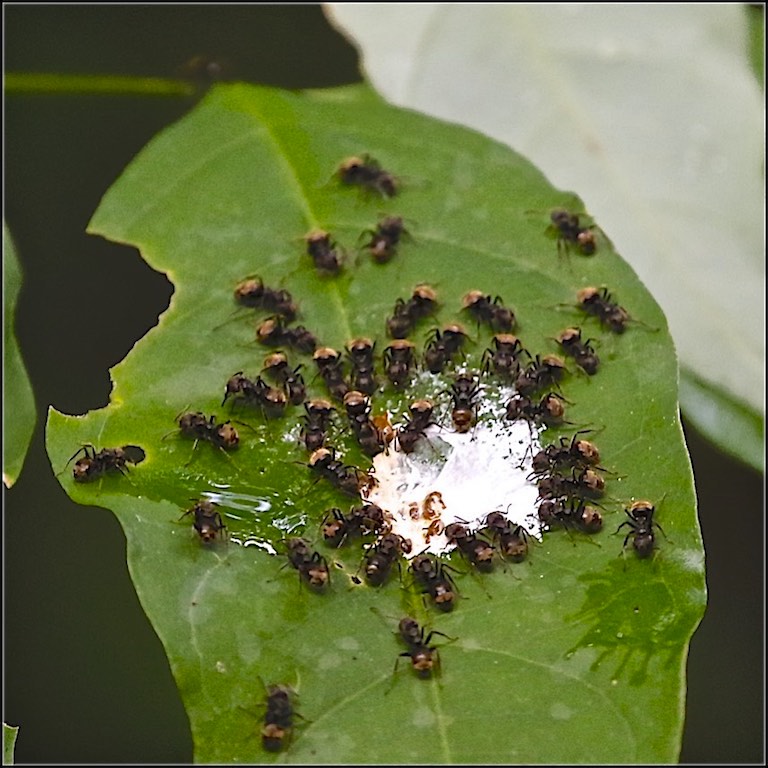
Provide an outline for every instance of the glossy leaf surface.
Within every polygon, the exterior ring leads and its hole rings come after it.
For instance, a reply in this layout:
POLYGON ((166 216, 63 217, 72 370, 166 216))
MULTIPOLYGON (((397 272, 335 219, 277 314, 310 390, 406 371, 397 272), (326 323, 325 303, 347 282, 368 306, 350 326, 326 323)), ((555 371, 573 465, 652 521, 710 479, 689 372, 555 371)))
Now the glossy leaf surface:
MULTIPOLYGON (((50 410, 47 437, 52 466, 72 499, 113 509, 127 535, 129 567, 142 603, 164 645, 191 721, 197 762, 670 762, 677 758, 682 728, 687 644, 706 603, 702 551, 691 472, 677 411, 677 362, 662 312, 601 231, 595 256, 561 253, 547 230, 552 207, 582 208, 576 196, 555 190, 523 157, 471 131, 390 107, 364 86, 296 94, 243 85, 215 87, 188 117, 153 140, 105 196, 88 230, 137 247, 153 268, 167 273, 176 290, 159 323, 112 372, 114 387, 109 407, 75 418, 50 410), (299 305, 301 322, 323 343, 341 350, 353 337, 368 336, 385 348, 384 322, 397 301, 428 280, 441 300, 435 319, 422 321, 412 339, 420 348, 434 324, 464 322, 472 338, 466 365, 477 371, 492 333, 467 322, 461 299, 470 288, 501 296, 519 317, 518 335, 534 354, 556 353, 555 333, 580 323, 600 348, 602 367, 592 378, 571 369, 562 386, 571 422, 593 427, 607 470, 604 531, 594 536, 553 530, 522 564, 500 564, 491 574, 468 574, 461 558, 451 558, 461 599, 448 615, 426 605, 405 570, 378 589, 354 582, 363 554, 358 541, 334 550, 324 546, 318 527, 328 507, 348 508, 352 500, 311 475, 299 438, 301 407, 291 407, 283 418, 267 420, 257 411, 222 407, 224 384, 238 370, 255 377, 269 349, 255 343, 252 315, 234 316, 234 285, 257 272, 268 286, 288 289, 299 305), (266 684, 293 685, 299 717, 288 747, 278 755, 264 751, 259 736, 266 684), (87 442, 99 448, 138 444, 147 452, 145 461, 91 483, 74 483, 69 457, 87 442), (441 674, 426 681, 413 675, 394 630, 406 612, 439 633, 441 674), (637 497, 654 500, 663 532, 656 557, 640 561, 629 548, 622 558, 624 506, 637 497), (388 200, 340 185, 333 173, 344 158, 369 153, 401 180, 400 194, 388 200), (186 409, 234 419, 242 441, 232 454, 180 437, 174 419, 186 409), (315 595, 286 563, 282 538, 299 533, 310 539, 331 563, 328 593, 315 595), (575 309, 576 291, 587 285, 608 285, 636 321, 618 337, 575 309), (382 212, 405 216, 410 234, 389 264, 375 264, 362 246, 382 212), (231 541, 203 547, 183 514, 204 493, 217 494, 231 541), (329 231, 348 254, 339 276, 317 275, 302 238, 317 226, 329 231)), ((387 389, 373 398, 375 411, 385 404, 399 422, 415 392, 387 389)), ((288 351, 302 365, 311 396, 328 396, 310 356, 288 351)), ((348 431, 333 438, 346 463, 367 466, 348 431)), ((427 379, 419 393, 433 396, 445 418, 445 378, 427 379)))

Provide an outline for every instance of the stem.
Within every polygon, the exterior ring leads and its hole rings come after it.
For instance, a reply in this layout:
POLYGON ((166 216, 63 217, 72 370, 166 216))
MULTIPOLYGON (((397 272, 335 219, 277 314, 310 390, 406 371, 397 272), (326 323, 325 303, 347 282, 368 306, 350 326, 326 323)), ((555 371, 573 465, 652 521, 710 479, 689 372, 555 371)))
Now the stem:
POLYGON ((184 96, 192 95, 196 90, 191 83, 183 80, 113 75, 80 75, 37 73, 6 73, 5 78, 5 93, 88 94, 119 95, 184 96))

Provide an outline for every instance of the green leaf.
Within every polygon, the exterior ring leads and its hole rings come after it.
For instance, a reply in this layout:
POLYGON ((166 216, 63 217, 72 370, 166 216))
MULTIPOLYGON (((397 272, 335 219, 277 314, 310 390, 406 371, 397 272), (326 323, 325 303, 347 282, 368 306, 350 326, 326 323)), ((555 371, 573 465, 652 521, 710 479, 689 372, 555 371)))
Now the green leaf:
MULTIPOLYGON (((289 684, 298 691, 296 733, 279 759, 297 763, 436 762, 672 762, 679 752, 684 707, 686 648, 705 606, 703 556, 692 477, 677 411, 677 362, 663 313, 599 230, 597 255, 562 254, 548 233, 550 208, 581 209, 578 197, 555 190, 527 160, 474 132, 389 106, 364 86, 295 94, 241 84, 215 87, 186 118, 151 141, 102 200, 88 231, 137 246, 153 268, 167 273, 176 288, 169 309, 113 372, 111 405, 78 418, 49 411, 47 445, 54 471, 75 502, 110 507, 125 529, 129 566, 139 597, 164 646, 190 718, 197 762, 269 762, 277 759, 261 747, 259 734, 266 684, 289 684), (189 409, 228 418, 221 402, 225 383, 237 370, 255 376, 268 349, 255 344, 253 327, 234 317, 233 287, 250 273, 291 292, 301 309, 298 321, 338 350, 356 336, 375 338, 377 354, 387 345, 383 325, 398 298, 407 298, 420 281, 433 284, 441 304, 435 318, 421 322, 412 338, 420 348, 434 323, 467 322, 461 299, 470 288, 501 296, 519 317, 519 337, 535 355, 557 352, 553 336, 568 324, 581 323, 600 350, 602 369, 592 378, 570 371, 563 384, 569 422, 592 427, 608 473, 604 531, 594 536, 558 530, 546 534, 525 563, 500 565, 491 574, 470 574, 460 557, 450 559, 461 598, 451 614, 426 606, 405 570, 379 589, 353 582, 363 554, 357 541, 333 551, 323 544, 319 528, 326 509, 353 503, 325 482, 315 482, 298 437, 301 407, 270 421, 244 407, 236 413, 242 444, 229 455, 207 443, 194 447, 174 430, 177 414, 189 409), (100 448, 139 444, 148 455, 141 464, 93 483, 75 483, 67 459, 85 442, 100 448), (401 193, 390 201, 342 186, 333 175, 342 158, 369 152, 402 181, 401 193), (438 633, 442 674, 428 681, 413 675, 394 630, 405 612, 438 633), (637 497, 655 501, 663 531, 656 556, 645 561, 622 551, 624 506, 637 497), (576 290, 605 283, 636 320, 621 337, 612 335, 574 308, 576 290), (332 563, 328 593, 313 594, 287 564, 283 537, 304 533, 332 563), (405 216, 410 234, 389 264, 377 264, 357 245, 383 212, 405 216), (183 514, 205 492, 220 500, 231 541, 203 547, 183 514), (317 276, 301 238, 316 226, 331 232, 349 256, 339 276, 317 276)), ((426 374, 400 396, 389 388, 373 397, 375 411, 387 407, 398 424, 416 393, 434 398, 447 435, 451 429, 447 379, 426 374)), ((467 365, 478 371, 492 332, 471 325, 467 365)), ((365 467, 365 459, 347 430, 333 439, 345 462, 365 467)), ((310 357, 288 353, 302 364, 310 396, 328 396, 310 357)), ((580 426, 546 435, 555 442, 580 426)))
MULTIPOLYGON (((718 391, 764 417, 765 361, 764 95, 749 62, 750 35, 747 9, 743 5, 493 4, 472 8, 459 4, 399 5, 325 4, 329 17, 360 49, 362 68, 375 89, 395 104, 469 126, 503 142, 530 158, 556 186, 578 190, 586 205, 665 310, 683 367, 707 384, 707 391, 718 391), (712 350, 724 352, 723 364, 713 363, 712 350)), ((759 43, 759 59, 764 59, 764 43, 759 43)))
POLYGON ((741 460, 758 471, 763 472, 765 456, 764 420, 760 414, 727 396, 727 395, 699 379, 689 371, 681 370, 680 391, 681 406, 686 417, 697 429, 725 452, 741 460))
POLYGON ((3 723, 4 747, 4 754, 3 765, 10 765, 14 764, 14 750, 19 728, 3 723))
POLYGON ((7 487, 12 487, 21 471, 35 426, 36 416, 33 392, 20 352, 14 331, 16 303, 22 280, 22 274, 10 233, 4 221, 3 226, 4 278, 4 351, 3 406, 3 481, 7 487))

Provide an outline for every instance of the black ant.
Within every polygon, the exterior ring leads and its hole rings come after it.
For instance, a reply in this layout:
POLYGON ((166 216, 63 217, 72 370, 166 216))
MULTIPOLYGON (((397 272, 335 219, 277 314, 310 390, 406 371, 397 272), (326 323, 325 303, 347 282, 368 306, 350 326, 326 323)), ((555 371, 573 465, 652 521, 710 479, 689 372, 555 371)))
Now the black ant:
POLYGON ((415 345, 406 339, 396 339, 384 349, 382 357, 387 377, 395 389, 401 390, 408 384, 412 371, 415 366, 415 345))
POLYGON ((204 440, 224 451, 233 450, 239 445, 239 436, 236 430, 229 421, 217 424, 214 414, 207 418, 202 412, 188 412, 178 416, 178 426, 182 436, 194 439, 193 451, 200 440, 204 440))
POLYGON ((557 335, 556 340, 566 354, 572 357, 578 366, 584 370, 587 374, 594 375, 597 371, 599 364, 599 358, 590 343, 591 340, 582 341, 581 333, 580 329, 571 327, 564 330, 557 335))
POLYGON ((586 440, 578 439, 578 434, 583 434, 590 430, 582 430, 574 435, 570 442, 565 437, 561 437, 558 444, 553 444, 546 447, 533 456, 532 464, 533 474, 543 474, 566 467, 571 468, 581 468, 589 466, 597 468, 600 460, 599 450, 594 444, 586 440))
POLYGON ((376 262, 381 264, 386 263, 392 259, 402 236, 410 236, 405 228, 401 217, 395 216, 384 216, 378 223, 375 230, 367 230, 362 235, 370 235, 370 240, 363 246, 368 249, 376 262))
POLYGON ((318 229, 310 232, 304 237, 307 247, 307 252, 312 258, 318 272, 328 274, 337 274, 341 270, 342 260, 339 247, 328 232, 318 229))
POLYGON ((349 386, 345 378, 343 367, 343 362, 339 352, 329 347, 321 347, 315 351, 313 358, 317 366, 320 376, 324 381, 331 395, 334 399, 341 400, 349 390, 349 386))
POLYGON ((487 348, 483 354, 482 365, 483 371, 487 373, 492 368, 495 375, 507 381, 513 381, 520 374, 520 367, 519 358, 524 349, 519 339, 514 335, 507 333, 495 334, 492 340, 493 348, 487 348))
POLYGON ((522 562, 527 557, 529 548, 527 530, 521 525, 515 525, 499 511, 493 511, 486 516, 485 527, 497 546, 502 556, 508 558, 517 563, 522 562))
POLYGON ((289 346, 304 354, 310 354, 314 352, 317 346, 317 338, 303 326, 286 327, 279 315, 265 320, 256 328, 256 340, 263 345, 272 347, 283 346, 289 346))
POLYGON ((370 401, 363 393, 355 390, 351 390, 345 394, 343 401, 352 430, 358 442, 365 453, 370 456, 374 456, 384 450, 385 444, 379 430, 370 417, 370 401))
POLYGON ((334 409, 331 403, 321 398, 316 398, 304 403, 306 414, 301 430, 301 438, 306 448, 311 452, 323 447, 334 409))
POLYGON ((453 406, 451 415, 453 424, 457 432, 466 433, 474 425, 477 415, 477 396, 479 392, 479 386, 472 375, 468 373, 459 373, 451 387, 451 393, 453 400, 453 406))
POLYGON ((306 581, 310 586, 319 591, 325 589, 330 581, 330 574, 326 559, 319 553, 312 550, 305 538, 289 538, 287 542, 288 557, 290 564, 299 571, 300 577, 306 581))
POLYGON ((271 387, 259 376, 254 380, 249 379, 242 372, 238 372, 228 379, 225 389, 225 393, 222 405, 231 397, 237 398, 248 405, 261 408, 266 418, 275 418, 284 415, 288 400, 286 393, 281 389, 271 387))
POLYGON ((265 310, 284 318, 287 323, 294 320, 298 312, 298 307, 289 292, 283 289, 278 290, 265 286, 261 278, 257 276, 241 281, 236 287, 234 293, 235 301, 245 307, 265 310))
POLYGON ((364 483, 361 477, 361 472, 358 468, 346 465, 336 458, 335 449, 331 447, 320 447, 311 454, 308 465, 311 470, 328 480, 335 487, 349 495, 358 496, 364 483))
POLYGON ((431 425, 436 424, 432 419, 434 406, 431 401, 424 399, 414 401, 409 407, 410 418, 406 417, 405 424, 399 429, 397 437, 400 450, 405 453, 412 453, 416 444, 424 435, 425 430, 431 425))
POLYGON ((539 390, 556 385, 562 380, 566 370, 563 360, 555 355, 546 355, 542 357, 536 355, 531 361, 526 368, 519 373, 515 381, 515 388, 520 395, 527 397, 539 390))
POLYGON ((625 526, 629 527, 630 531, 624 539, 622 552, 626 548, 628 540, 632 537, 632 545, 638 557, 645 559, 653 553, 655 541, 654 527, 664 532, 660 525, 653 520, 655 506, 648 500, 638 500, 624 510, 629 519, 620 525, 616 533, 625 526))
POLYGON ((271 752, 276 752, 281 750, 292 733, 294 712, 292 698, 295 694, 289 686, 279 685, 270 685, 267 689, 266 711, 264 717, 264 724, 261 731, 262 743, 265 749, 271 752))
POLYGON ((208 544, 216 540, 220 534, 226 536, 226 526, 224 525, 216 504, 207 500, 202 500, 197 502, 194 506, 184 512, 180 520, 189 514, 193 515, 193 526, 203 543, 208 544))
POLYGON ((446 325, 442 332, 436 328, 431 331, 424 352, 424 362, 427 369, 434 374, 441 373, 446 366, 461 349, 468 337, 461 325, 455 324, 446 325))
POLYGON ((538 509, 538 515, 541 522, 549 526, 559 524, 566 528, 575 527, 586 533, 596 533, 602 529, 603 521, 601 513, 594 507, 587 504, 584 498, 562 497, 544 499, 538 509))
POLYGON ((555 393, 551 392, 543 396, 539 402, 534 402, 530 397, 522 396, 517 396, 509 400, 506 405, 506 418, 510 420, 524 419, 534 424, 550 427, 558 426, 564 423, 564 399, 555 393))
POLYGON ((375 343, 367 338, 357 338, 349 342, 345 348, 351 364, 351 385, 353 389, 369 395, 376 391, 377 383, 374 367, 374 353, 375 343))
POLYGON ((449 544, 455 544, 463 556, 480 571, 489 572, 492 568, 494 548, 490 543, 481 539, 466 526, 459 523, 451 523, 445 527, 444 532, 449 544))
POLYGON ((553 209, 550 215, 551 227, 557 233, 558 249, 568 248, 572 245, 576 246, 582 255, 593 255, 597 247, 596 239, 591 227, 581 227, 579 215, 563 209, 553 209))
POLYGON ((577 468, 573 468, 569 478, 552 471, 537 482, 540 499, 552 499, 565 496, 576 496, 580 498, 596 499, 603 496, 605 485, 604 479, 590 467, 580 468, 577 475, 577 468))
POLYGON ((436 630, 431 630, 425 637, 425 630, 417 621, 410 617, 404 617, 399 621, 398 632, 401 640, 409 648, 398 656, 395 666, 395 673, 400 658, 406 656, 410 658, 414 672, 423 679, 429 678, 433 672, 439 673, 440 667, 440 659, 437 647, 429 645, 434 635, 439 635, 451 641, 455 639, 436 630))
POLYGON ((447 613, 453 609, 457 595, 456 588, 452 580, 446 571, 448 567, 439 562, 436 558, 427 554, 420 554, 413 559, 409 566, 416 580, 422 588, 422 592, 428 593, 437 607, 447 613))
POLYGON ((388 531, 389 526, 386 520, 384 511, 377 504, 366 503, 360 506, 352 507, 347 515, 343 514, 339 508, 331 508, 324 516, 321 527, 325 542, 330 546, 338 548, 349 537, 355 535, 380 535, 388 531))
POLYGON ((303 403, 306 397, 306 385, 300 372, 301 364, 291 370, 285 353, 277 352, 267 356, 264 361, 263 373, 282 386, 289 402, 293 405, 299 405, 303 403))
POLYGON ((613 301, 611 295, 605 287, 600 289, 591 286, 578 290, 577 295, 578 305, 585 313, 597 317, 603 326, 618 334, 623 333, 631 319, 627 311, 613 301))
POLYGON ((87 444, 82 447, 69 459, 64 468, 65 469, 75 457, 82 453, 82 457, 77 460, 73 468, 73 477, 76 482, 84 483, 93 481, 109 472, 117 471, 125 475, 128 469, 127 464, 138 464, 145 459, 146 453, 140 446, 128 445, 116 448, 104 448, 97 451, 92 444, 87 444))
POLYGON ((502 299, 498 296, 492 299, 490 295, 484 295, 480 290, 473 290, 464 295, 462 302, 462 308, 470 313, 480 323, 485 323, 498 332, 509 332, 513 330, 516 324, 516 317, 512 310, 503 306, 502 299))
POLYGON ((337 170, 338 179, 345 185, 357 186, 364 190, 374 192, 383 197, 394 197, 399 191, 399 181, 390 173, 382 169, 378 161, 364 153, 361 157, 350 157, 341 162, 337 170))
POLYGON ((412 544, 410 540, 391 532, 386 532, 370 550, 365 557, 365 576, 369 584, 373 586, 381 586, 386 580, 394 563, 400 555, 411 552, 412 544))
POLYGON ((434 313, 437 307, 437 297, 433 288, 426 284, 419 284, 415 288, 411 297, 407 300, 397 298, 392 316, 387 319, 386 324, 387 334, 393 339, 402 339, 408 336, 418 321, 434 313))

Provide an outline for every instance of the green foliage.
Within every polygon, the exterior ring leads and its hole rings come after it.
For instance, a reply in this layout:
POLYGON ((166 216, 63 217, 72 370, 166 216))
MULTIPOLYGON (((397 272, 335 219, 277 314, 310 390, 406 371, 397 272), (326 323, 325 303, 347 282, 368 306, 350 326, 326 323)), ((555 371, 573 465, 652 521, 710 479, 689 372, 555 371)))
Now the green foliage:
POLYGON ((4 753, 3 764, 6 765, 10 765, 14 764, 14 750, 19 728, 3 723, 4 748, 3 755, 4 753))
MULTIPOLYGON (((547 230, 552 207, 582 208, 576 196, 557 191, 522 157, 476 133, 389 106, 364 86, 295 94, 242 84, 215 87, 188 117, 153 140, 105 196, 88 231, 137 246, 152 267, 168 274, 176 290, 159 323, 112 372, 114 386, 110 406, 77 418, 50 411, 46 441, 53 468, 75 502, 110 507, 126 531, 129 567, 141 602, 162 641, 190 718, 197 762, 399 763, 404 762, 672 762, 678 757, 682 727, 687 646, 705 605, 703 557, 691 472, 678 417, 676 360, 664 317, 655 302, 601 232, 596 256, 562 255, 547 230), (533 547, 529 561, 481 576, 456 575, 461 601, 450 615, 425 607, 407 575, 376 589, 352 582, 362 555, 358 544, 322 552, 334 563, 328 594, 312 594, 285 563, 282 540, 290 531, 317 542, 323 512, 330 506, 348 507, 350 501, 324 483, 314 483, 298 440, 299 407, 270 422, 255 412, 237 411, 242 444, 230 455, 206 443, 194 447, 174 429, 176 415, 187 409, 229 418, 221 403, 225 382, 237 370, 255 377, 267 350, 255 343, 252 328, 234 317, 233 286, 255 272, 269 285, 288 289, 300 305, 300 322, 337 350, 355 336, 369 336, 385 347, 384 317, 422 281, 435 285, 441 304, 435 320, 423 324, 414 339, 421 346, 431 324, 461 321, 461 298, 470 288, 501 296, 519 316, 521 341, 536 354, 557 352, 552 336, 567 325, 582 324, 599 348, 603 367, 593 378, 571 372, 563 386, 571 422, 601 430, 595 437, 608 470, 605 531, 593 537, 554 531, 533 547), (392 672, 402 647, 392 630, 405 612, 456 640, 441 646, 442 674, 433 680, 416 679, 405 660, 392 672), (264 751, 258 737, 265 693, 263 683, 295 686, 301 716, 288 749, 278 757, 264 751), (75 484, 67 459, 86 442, 99 448, 135 444, 146 449, 147 458, 124 476, 116 473, 90 484, 75 484), (368 152, 402 180, 402 194, 387 201, 340 186, 333 173, 343 158, 368 152), (654 500, 664 531, 656 558, 622 557, 624 506, 635 497, 654 500), (586 285, 607 285, 636 320, 624 335, 613 336, 575 310, 575 293, 586 285), (385 266, 355 248, 383 211, 406 217, 412 237, 385 266), (218 493, 232 541, 203 548, 182 512, 204 493, 218 493), (315 226, 330 231, 349 254, 340 276, 317 276, 301 240, 315 226)), ((491 333, 475 329, 467 364, 477 369, 491 333)), ((300 359, 313 396, 326 395, 309 357, 300 359)), ((364 459, 347 434, 338 442, 346 463, 363 464, 364 459)), ((400 419, 411 399, 387 391, 386 404, 400 419)), ((426 392, 443 403, 445 382, 436 380, 426 392)))
POLYGON ((7 488, 12 486, 20 474, 33 432, 36 420, 34 397, 27 373, 20 352, 14 331, 16 302, 22 281, 22 274, 10 233, 4 221, 3 230, 4 273, 3 279, 4 321, 3 433, 3 480, 7 488))
POLYGON ((741 402, 728 396, 720 390, 701 380, 689 371, 681 370, 680 397, 690 404, 685 416, 703 434, 707 435, 723 451, 739 459, 760 472, 764 472, 765 456, 764 419, 741 402))

